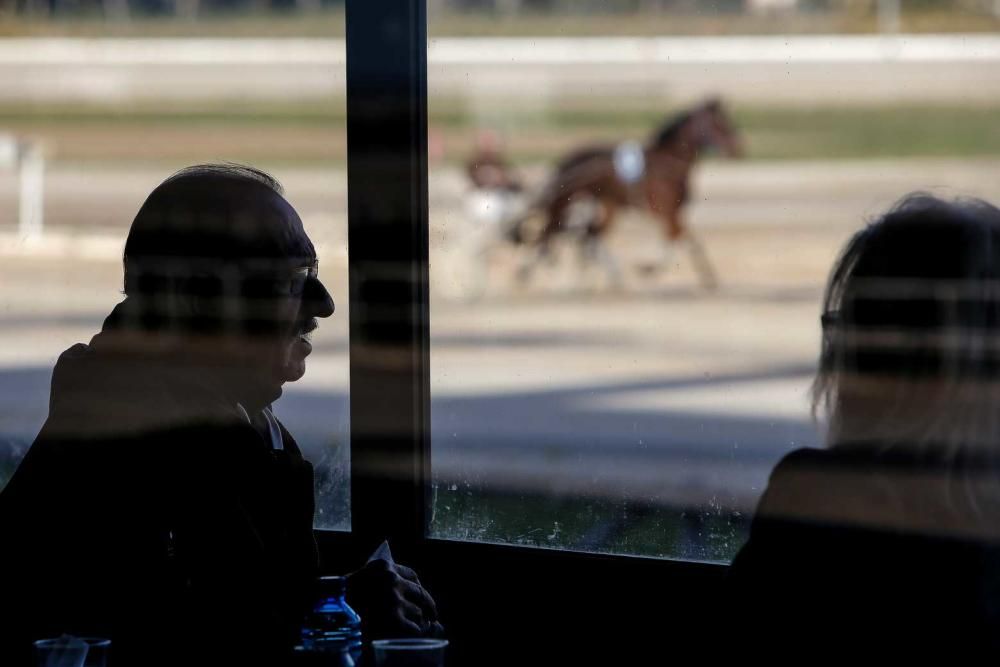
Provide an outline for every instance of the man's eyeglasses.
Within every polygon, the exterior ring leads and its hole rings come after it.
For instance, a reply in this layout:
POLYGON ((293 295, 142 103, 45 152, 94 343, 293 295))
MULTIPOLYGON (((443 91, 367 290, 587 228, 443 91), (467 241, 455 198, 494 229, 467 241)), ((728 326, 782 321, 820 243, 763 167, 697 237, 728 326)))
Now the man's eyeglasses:
POLYGON ((314 260, 309 265, 298 267, 292 270, 287 280, 287 293, 285 290, 286 283, 283 279, 280 283, 281 291, 293 297, 301 297, 304 293, 307 284, 310 279, 314 280, 318 278, 318 261, 314 260))
POLYGON ((300 297, 304 295, 306 287, 310 279, 314 280, 318 278, 318 261, 314 260, 311 263, 284 271, 257 274, 245 281, 245 285, 249 292, 260 295, 266 294, 273 297, 300 297))

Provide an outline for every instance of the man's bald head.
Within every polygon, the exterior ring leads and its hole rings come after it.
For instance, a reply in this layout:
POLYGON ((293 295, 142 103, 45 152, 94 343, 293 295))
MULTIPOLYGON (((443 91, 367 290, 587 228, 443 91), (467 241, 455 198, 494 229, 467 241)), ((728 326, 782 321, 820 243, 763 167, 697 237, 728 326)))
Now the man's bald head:
POLYGON ((201 274, 205 266, 266 264, 308 261, 315 259, 315 251, 296 212, 284 198, 281 185, 266 173, 247 166, 207 164, 188 167, 169 177, 149 195, 133 221, 124 249, 125 292, 132 296, 149 290, 142 283, 142 276, 182 275, 201 274))

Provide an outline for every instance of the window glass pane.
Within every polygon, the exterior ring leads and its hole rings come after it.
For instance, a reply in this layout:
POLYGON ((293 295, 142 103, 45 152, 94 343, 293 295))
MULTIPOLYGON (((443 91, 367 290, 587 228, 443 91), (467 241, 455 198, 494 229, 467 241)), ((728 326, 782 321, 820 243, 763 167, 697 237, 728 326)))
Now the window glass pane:
POLYGON ((927 4, 806 2, 432 2, 429 35, 433 464, 433 537, 728 562, 744 543, 753 512, 775 464, 792 449, 823 446, 825 429, 811 418, 810 390, 819 354, 821 298, 828 272, 843 245, 863 224, 909 191, 926 188, 940 195, 1000 196, 1000 78, 994 76, 1000 55, 995 7, 969 3, 927 4))
POLYGON ((350 529, 349 497, 345 134, 343 7, 338 1, 232 2, 222 0, 66 2, 16 2, 0 18, 4 39, 0 40, 0 251, 4 255, 0 272, 2 359, 0 363, 0 488, 5 484, 46 418, 52 370, 58 356, 73 344, 89 342, 123 295, 122 251, 129 226, 152 189, 178 169, 198 163, 238 162, 265 170, 283 184, 286 197, 298 213, 319 257, 319 276, 336 301, 336 315, 319 321, 305 378, 286 385, 273 410, 316 467, 317 528, 350 529))

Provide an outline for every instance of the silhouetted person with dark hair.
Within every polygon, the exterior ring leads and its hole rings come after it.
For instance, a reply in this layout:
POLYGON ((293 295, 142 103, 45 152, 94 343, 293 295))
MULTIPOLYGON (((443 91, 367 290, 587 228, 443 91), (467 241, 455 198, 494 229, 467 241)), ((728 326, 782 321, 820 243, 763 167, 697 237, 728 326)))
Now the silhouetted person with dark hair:
POLYGON ((824 300, 822 352, 814 392, 815 404, 827 412, 827 449, 801 449, 786 456, 774 470, 753 521, 749 540, 734 560, 729 577, 731 625, 741 639, 731 643, 741 655, 804 659, 803 664, 834 658, 926 658, 946 655, 961 665, 961 656, 1000 653, 1000 210, 978 200, 947 202, 925 195, 912 195, 854 236, 833 269, 824 300))
MULTIPOLYGON (((0 610, 4 619, 0 664, 22 664, 30 654, 31 640, 65 633, 110 637, 117 665, 281 664, 296 639, 319 566, 313 534, 313 469, 269 407, 282 394, 282 384, 302 378, 311 348, 307 335, 335 311, 333 301, 318 277, 317 256, 297 214, 273 178, 249 167, 205 164, 176 173, 151 192, 132 224, 124 249, 125 298, 107 318, 99 335, 62 353, 53 373, 48 420, 0 498, 0 610)), ((396 631, 416 633, 434 621, 432 602, 410 571, 382 564, 359 570, 354 588, 379 599, 386 614, 395 614, 396 631)))

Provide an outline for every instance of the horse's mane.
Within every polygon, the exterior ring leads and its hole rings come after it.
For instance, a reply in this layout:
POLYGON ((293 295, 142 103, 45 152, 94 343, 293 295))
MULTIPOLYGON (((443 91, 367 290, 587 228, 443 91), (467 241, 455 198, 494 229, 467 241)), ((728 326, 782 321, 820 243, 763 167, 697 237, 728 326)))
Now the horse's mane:
POLYGON ((672 142, 680 132, 681 128, 690 121, 694 111, 688 110, 677 114, 657 129, 653 134, 650 143, 654 146, 660 146, 672 142))

